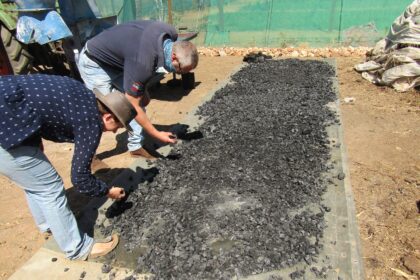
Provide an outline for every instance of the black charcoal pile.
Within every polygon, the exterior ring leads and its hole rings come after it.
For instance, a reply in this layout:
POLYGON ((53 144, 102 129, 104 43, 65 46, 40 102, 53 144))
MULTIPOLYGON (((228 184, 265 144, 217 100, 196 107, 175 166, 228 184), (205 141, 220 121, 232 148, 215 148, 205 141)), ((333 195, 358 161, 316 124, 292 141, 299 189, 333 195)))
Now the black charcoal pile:
POLYGON ((258 53, 253 52, 248 54, 243 58, 244 63, 245 62, 252 63, 258 63, 263 62, 267 60, 271 60, 273 56, 264 54, 262 52, 258 52, 258 53))
POLYGON ((111 225, 103 229, 106 233, 113 231, 120 232, 128 250, 139 252, 137 270, 155 274, 157 279, 227 279, 265 272, 302 263, 308 266, 315 263, 321 247, 320 243, 325 225, 321 197, 326 189, 324 174, 328 172, 329 148, 325 127, 337 121, 335 115, 326 105, 336 99, 332 86, 332 79, 335 73, 332 67, 322 61, 303 61, 290 59, 278 61, 272 60, 250 64, 232 76, 232 82, 217 92, 212 99, 199 109, 199 113, 204 119, 204 124, 198 129, 205 135, 201 139, 184 142, 173 150, 171 160, 159 160, 157 166, 159 173, 151 183, 142 185, 128 197, 134 206, 111 220, 111 225))

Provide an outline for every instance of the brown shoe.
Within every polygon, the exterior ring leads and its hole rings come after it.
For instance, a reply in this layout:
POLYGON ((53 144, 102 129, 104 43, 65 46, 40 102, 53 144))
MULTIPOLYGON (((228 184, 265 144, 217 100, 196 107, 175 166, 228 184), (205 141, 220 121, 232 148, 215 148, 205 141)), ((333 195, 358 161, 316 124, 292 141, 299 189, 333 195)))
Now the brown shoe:
POLYGON ((116 234, 111 235, 113 236, 109 236, 103 239, 95 239, 93 244, 91 250, 84 255, 79 260, 85 261, 91 259, 97 258, 106 255, 112 251, 116 248, 119 242, 119 236, 116 234))
POLYGON ((147 150, 142 147, 142 148, 139 149, 134 151, 130 151, 131 156, 134 157, 144 157, 144 158, 152 160, 152 159, 156 159, 156 157, 151 155, 147 150))

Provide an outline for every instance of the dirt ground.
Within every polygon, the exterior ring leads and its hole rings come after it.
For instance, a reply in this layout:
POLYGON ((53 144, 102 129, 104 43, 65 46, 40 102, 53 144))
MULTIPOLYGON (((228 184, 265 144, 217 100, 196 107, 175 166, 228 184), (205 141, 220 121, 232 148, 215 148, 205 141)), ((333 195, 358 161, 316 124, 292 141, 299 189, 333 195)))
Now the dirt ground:
POLYGON ((355 97, 354 104, 341 106, 345 142, 347 149, 350 174, 362 244, 362 249, 367 279, 420 279, 420 237, 419 233, 420 223, 420 141, 418 141, 420 134, 419 118, 420 114, 420 95, 414 91, 410 93, 397 93, 388 87, 378 87, 369 83, 354 71, 351 67, 360 59, 338 59, 338 74, 341 98, 350 97, 355 97))
MULTIPOLYGON (((353 65, 363 60, 363 57, 337 58, 337 66, 343 127, 351 180, 356 206, 356 213, 359 225, 366 279, 420 279, 420 239, 418 234, 420 226, 420 143, 418 139, 420 135, 420 96, 418 92, 398 93, 389 88, 373 86, 353 70, 353 65), (354 101, 348 104, 342 100, 346 97, 353 97, 354 101)), ((6 178, 0 176, 0 269, 0 279, 6 279, 32 255, 43 243, 43 238, 38 232, 27 207, 23 192, 6 178)), ((197 105, 208 92, 220 86, 239 65, 242 57, 201 57, 196 74, 196 88, 188 93, 178 90, 168 89, 164 83, 158 91, 167 93, 154 96, 147 113, 152 122, 162 128, 182 121, 188 112, 197 105)), ((100 177, 108 182, 134 160, 127 154, 124 142, 127 134, 121 129, 117 134, 104 133, 93 168, 100 177)), ((70 164, 74 145, 44 142, 45 152, 62 177, 68 192, 71 207, 76 213, 87 200, 79 195, 71 188, 70 177, 70 164)))

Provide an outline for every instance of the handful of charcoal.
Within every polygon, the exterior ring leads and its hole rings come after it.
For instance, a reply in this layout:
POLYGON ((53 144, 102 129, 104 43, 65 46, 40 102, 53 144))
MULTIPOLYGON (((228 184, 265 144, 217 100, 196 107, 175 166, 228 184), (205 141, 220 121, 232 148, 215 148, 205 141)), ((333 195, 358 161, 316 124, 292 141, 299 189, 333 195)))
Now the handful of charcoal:
POLYGON ((266 60, 272 59, 272 56, 270 55, 266 55, 261 52, 256 53, 254 52, 247 54, 243 59, 244 62, 252 63, 256 63, 263 62, 266 60))

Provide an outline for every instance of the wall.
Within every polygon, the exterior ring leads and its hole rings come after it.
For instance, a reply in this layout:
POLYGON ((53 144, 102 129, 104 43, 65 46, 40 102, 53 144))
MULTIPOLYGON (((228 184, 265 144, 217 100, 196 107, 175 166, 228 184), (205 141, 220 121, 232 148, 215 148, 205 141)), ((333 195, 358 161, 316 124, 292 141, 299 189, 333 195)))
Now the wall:
MULTIPOLYGON (((407 0, 266 0, 171 0, 172 22, 176 27, 186 27, 190 30, 195 30, 201 32, 195 41, 198 45, 213 46, 230 46, 247 47, 251 46, 270 47, 279 47, 304 45, 313 47, 345 45, 360 46, 372 46, 375 42, 384 37, 395 18, 401 14, 412 1, 407 0)), ((153 19, 168 21, 168 12, 167 1, 159 0, 128 0, 118 12, 121 21, 128 21, 136 18, 153 19)))

